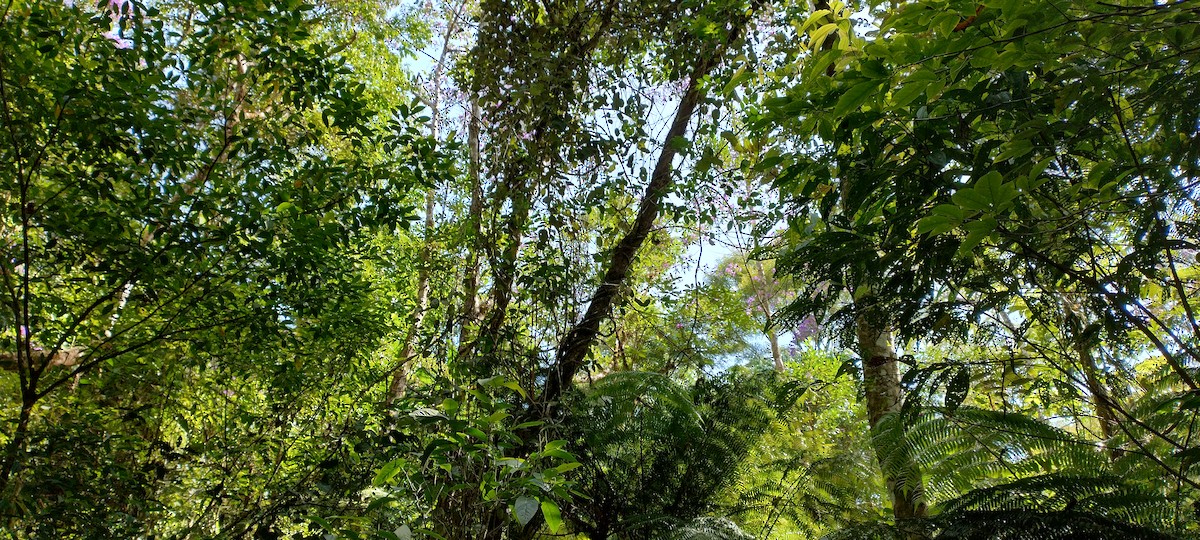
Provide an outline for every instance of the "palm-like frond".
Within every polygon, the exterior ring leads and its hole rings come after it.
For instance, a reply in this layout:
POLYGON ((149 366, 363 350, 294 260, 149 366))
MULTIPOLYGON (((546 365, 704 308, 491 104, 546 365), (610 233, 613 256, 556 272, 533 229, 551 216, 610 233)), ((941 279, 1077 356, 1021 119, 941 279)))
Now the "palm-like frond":
POLYGON ((664 376, 651 373, 618 373, 604 378, 572 404, 568 425, 587 472, 576 489, 587 497, 571 503, 564 513, 592 537, 616 534, 630 538, 655 538, 684 531, 716 531, 696 524, 716 524, 722 521, 694 521, 713 512, 716 497, 735 483, 746 456, 769 429, 780 408, 790 405, 785 392, 772 373, 726 376, 702 379, 688 388, 664 376))
POLYGON ((901 485, 917 485, 915 475, 920 474, 924 482, 927 503, 936 504, 955 498, 972 489, 1038 474, 1060 471, 1100 472, 1107 469, 1104 453, 1095 444, 1081 439, 1068 432, 1024 415, 961 406, 953 412, 929 409, 908 414, 890 415, 882 420, 873 433, 875 448, 883 449, 878 455, 881 468, 896 477, 901 485))

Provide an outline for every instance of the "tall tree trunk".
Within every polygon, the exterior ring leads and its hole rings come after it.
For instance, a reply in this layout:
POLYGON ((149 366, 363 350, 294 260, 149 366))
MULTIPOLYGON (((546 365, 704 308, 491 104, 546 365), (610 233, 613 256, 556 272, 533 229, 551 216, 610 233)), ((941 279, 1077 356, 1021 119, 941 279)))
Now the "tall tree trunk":
POLYGON ((468 172, 471 185, 471 195, 468 216, 471 238, 463 286, 463 320, 460 328, 459 341, 460 348, 469 342, 470 328, 479 322, 481 315, 478 303, 478 296, 480 272, 478 254, 482 237, 482 215, 483 197, 480 173, 480 111, 477 100, 472 96, 470 116, 468 127, 468 172))
POLYGON ((754 266, 757 272, 757 276, 761 303, 765 321, 764 328, 764 333, 770 345, 774 369, 778 372, 786 372, 786 366, 783 361, 777 332, 774 327, 774 311, 772 303, 778 294, 773 277, 767 275, 766 269, 761 260, 756 260, 754 266))
POLYGON ((650 181, 644 192, 633 227, 618 243, 605 273, 582 319, 571 329, 560 343, 554 363, 547 374, 546 387, 541 400, 546 403, 556 402, 565 390, 572 385, 574 377, 582 366, 598 333, 600 323, 608 317, 617 295, 626 279, 638 252, 657 220, 661 203, 671 188, 672 162, 678 152, 672 140, 684 135, 693 113, 702 96, 699 84, 715 62, 703 60, 691 76, 670 128, 667 133, 650 181))
MULTIPOLYGON (((405 393, 407 386, 408 364, 415 358, 425 317, 429 309, 430 277, 430 269, 433 247, 433 231, 436 224, 434 216, 436 205, 436 187, 432 186, 426 190, 425 204, 424 234, 419 263, 416 302, 411 325, 406 334, 398 365, 394 369, 386 400, 388 406, 405 393)), ((441 88, 445 66, 450 50, 449 43, 455 33, 460 13, 465 5, 465 0, 460 3, 451 16, 444 36, 442 49, 431 77, 432 95, 427 101, 431 111, 431 137, 436 143, 439 133, 441 114, 440 106, 441 88)))
POLYGON ((619 292, 627 277, 637 254, 657 220, 662 202, 672 187, 673 161, 677 154, 676 139, 684 136, 696 108, 703 98, 701 82, 720 61, 726 50, 740 42, 742 33, 760 3, 755 2, 744 19, 734 21, 725 42, 709 56, 698 58, 689 77, 688 84, 663 143, 649 182, 642 196, 634 223, 630 231, 618 242, 605 272, 582 319, 577 322, 560 342, 555 360, 546 373, 545 389, 541 397, 541 402, 552 408, 566 390, 571 387, 575 376, 582 367, 597 336, 601 322, 608 317, 619 292))
MULTIPOLYGON (((554 129, 554 115, 570 109, 572 105, 565 99, 575 95, 570 78, 552 77, 543 81, 547 86, 546 96, 558 101, 555 113, 542 112, 527 123, 532 137, 526 147, 534 154, 510 163, 491 196, 493 206, 497 213, 507 204, 509 210, 502 229, 490 239, 489 264, 492 275, 489 302, 477 336, 460 347, 460 355, 472 355, 482 351, 486 357, 491 348, 506 339, 501 333, 507 321, 508 308, 512 301, 513 287, 521 270, 518 264, 525 233, 529 225, 533 193, 539 186, 532 173, 540 168, 537 154, 551 150, 545 147, 545 136, 554 129)), ((544 66, 556 71, 565 65, 562 59, 585 61, 601 45, 609 33, 619 2, 605 2, 595 23, 587 22, 587 17, 577 18, 578 13, 569 15, 577 34, 566 41, 561 55, 544 66)), ((548 20, 554 21, 561 6, 555 5, 553 12, 547 14, 548 20)), ((485 363, 477 366, 485 371, 492 367, 485 363)), ((512 16, 506 12, 498 14, 505 18, 512 16)))
POLYGON ((1076 350, 1078 358, 1097 418, 1101 436, 1102 437, 1110 459, 1114 460, 1121 456, 1121 450, 1117 447, 1111 446, 1113 442, 1114 429, 1118 424, 1118 418, 1115 412, 1113 399, 1106 386, 1099 376, 1099 370, 1093 357, 1091 343, 1084 339, 1076 339, 1076 350))
POLYGON ((424 239, 419 262, 416 304, 411 325, 406 334, 398 365, 393 374, 386 400, 388 405, 404 395, 407 388, 408 365, 416 355, 417 348, 420 338, 420 330, 429 307, 430 277, 430 269, 432 246, 432 235, 435 224, 434 214, 436 197, 435 188, 430 188, 426 191, 424 230, 424 239))
MULTIPOLYGON (((877 314, 869 299, 856 300, 857 322, 856 335, 863 366, 863 383, 869 426, 874 431, 886 416, 900 413, 903 395, 898 366, 898 358, 892 342, 892 333, 883 317, 877 314)), ((898 524, 905 520, 924 517, 928 511, 923 498, 923 484, 920 479, 920 473, 915 464, 905 464, 906 474, 897 474, 897 471, 884 470, 884 479, 892 502, 893 512, 898 524)), ((877 456, 885 455, 890 449, 875 447, 877 456)))
POLYGON ((769 342, 775 371, 780 372, 786 371, 786 366, 782 359, 782 355, 778 340, 778 336, 770 327, 770 322, 768 321, 766 336, 769 342))
POLYGON ((1065 294, 1062 294, 1060 300, 1064 313, 1064 326, 1069 335, 1076 357, 1076 362, 1083 376, 1098 421, 1100 433, 1108 452, 1109 457, 1114 460, 1120 456, 1120 448, 1109 447, 1119 420, 1114 408, 1115 403, 1104 382, 1100 379, 1099 370, 1093 355, 1094 332, 1090 332, 1086 323, 1085 311, 1065 294))
POLYGON ((508 309, 512 299, 513 287, 519 271, 518 262, 525 231, 529 223, 531 206, 529 195, 529 187, 522 174, 518 173, 509 178, 496 197, 497 204, 502 204, 506 199, 512 207, 504 228, 504 238, 507 243, 503 247, 498 258, 491 263, 494 282, 492 286, 489 311, 484 327, 480 332, 480 338, 490 338, 494 341, 500 339, 500 332, 505 323, 508 309))

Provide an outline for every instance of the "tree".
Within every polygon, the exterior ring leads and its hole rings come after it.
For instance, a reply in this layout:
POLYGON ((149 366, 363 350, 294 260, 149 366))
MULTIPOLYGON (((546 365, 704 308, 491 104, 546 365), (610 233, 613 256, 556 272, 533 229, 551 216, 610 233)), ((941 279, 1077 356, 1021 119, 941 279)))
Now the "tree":
MULTIPOLYGON (((935 340, 952 330, 969 331, 985 316, 1002 322, 1019 303, 1023 321, 1061 321, 1049 332, 1069 343, 1103 430, 1128 429, 1145 421, 1130 415, 1102 384, 1092 348, 1101 330, 1112 344, 1149 343, 1185 390, 1193 384, 1181 329, 1145 304, 1146 280, 1167 278, 1167 298, 1185 312, 1189 294, 1177 271, 1176 249, 1189 243, 1173 211, 1189 197, 1192 153, 1175 143, 1179 132, 1160 129, 1184 121, 1173 112, 1189 109, 1191 71, 1190 50, 1179 41, 1189 33, 1178 25, 1193 14, 1189 6, 1169 5, 1143 8, 1082 2, 1056 6, 995 2, 957 12, 915 3, 880 10, 879 40, 853 41, 843 27, 811 27, 813 43, 837 30, 838 46, 825 51, 810 42, 805 84, 763 104, 770 112, 761 123, 798 116, 799 133, 819 135, 818 154, 800 151, 775 182, 798 202, 792 255, 779 265, 811 283, 812 301, 798 302, 797 314, 837 307, 840 293, 853 296, 840 313, 846 330, 857 327, 869 403, 877 388, 867 370, 885 368, 887 406, 868 407, 885 414, 898 413, 895 354, 869 343, 885 343, 883 329, 896 329, 904 339, 935 340), (1156 119, 1144 124, 1131 120, 1134 109, 1156 119), (1147 31, 1115 32, 1116 20, 1147 31), (1032 298, 1031 290, 1058 297, 1050 302, 1032 298), (1158 91, 1177 83, 1180 91, 1167 98, 1158 91), (1092 307, 1064 311, 1063 296, 1072 304, 1092 307), (833 65, 832 78, 812 77, 833 65), (1137 199, 1149 205, 1124 206, 1137 199)), ((1162 456, 1151 456, 1148 461, 1164 468, 1183 485, 1192 483, 1162 456)), ((1138 347, 1117 346, 1110 352, 1134 356, 1138 347)), ((1025 326, 1008 325, 1022 337, 1025 326)))
MULTIPOLYGON (((0 489, 6 522, 32 535, 61 523, 42 516, 78 517, 70 507, 89 494, 54 487, 54 468, 95 440, 120 441, 98 461, 114 460, 104 477, 115 489, 94 495, 122 500, 102 522, 121 512, 133 521, 109 533, 120 536, 146 527, 162 509, 150 503, 170 472, 188 468, 182 455, 222 439, 200 426, 187 427, 186 415, 167 420, 177 405, 212 407, 226 398, 303 382, 302 355, 319 350, 339 362, 362 353, 384 330, 354 261, 362 257, 353 252, 370 229, 391 230, 406 220, 406 192, 421 179, 440 174, 430 146, 404 108, 388 125, 341 62, 334 47, 322 40, 310 6, 297 2, 229 7, 203 2, 157 8, 119 1, 97 7, 18 1, 5 8, 1 38, 7 52, 0 68, 0 98, 4 129, 0 152, 6 173, 2 263, 4 359, 18 377, 14 406, 7 407, 0 489), (166 389, 178 401, 121 397, 137 387, 166 389), (188 381, 226 386, 193 393, 180 385, 188 381), (337 318, 358 328, 350 334, 330 325, 337 318), (205 370, 225 374, 224 384, 204 377, 205 370)), ((186 534, 215 520, 217 529, 248 530, 256 525, 217 503, 239 490, 232 480, 194 478, 208 491, 210 505, 190 508, 188 519, 162 525, 161 534, 186 534)), ((243 414, 258 414, 263 406, 285 414, 287 401, 237 400, 243 414)), ((272 519, 281 509, 250 509, 255 518, 272 519)), ((98 500, 78 505, 86 511, 102 509, 98 500)), ((264 487, 248 486, 247 500, 264 487)))

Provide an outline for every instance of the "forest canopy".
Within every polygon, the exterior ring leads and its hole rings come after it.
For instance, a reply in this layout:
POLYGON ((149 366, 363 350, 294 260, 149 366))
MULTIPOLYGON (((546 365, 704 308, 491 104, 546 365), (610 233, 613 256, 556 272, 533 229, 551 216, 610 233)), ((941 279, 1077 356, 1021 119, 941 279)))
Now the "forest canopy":
POLYGON ((391 3, 368 0, 7 0, 0 15, 0 528, 10 538, 331 539, 1107 539, 1200 537, 1200 318, 1200 220, 1200 1, 426 0, 391 3))

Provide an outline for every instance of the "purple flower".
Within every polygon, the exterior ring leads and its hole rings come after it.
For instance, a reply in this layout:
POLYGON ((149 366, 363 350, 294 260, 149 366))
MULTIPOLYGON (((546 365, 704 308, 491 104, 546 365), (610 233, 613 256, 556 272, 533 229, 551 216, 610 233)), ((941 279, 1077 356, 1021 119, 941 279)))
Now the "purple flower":
POLYGON ((793 337, 795 341, 802 341, 812 336, 818 332, 819 328, 814 316, 810 315, 799 322, 799 323, 793 330, 793 337))

